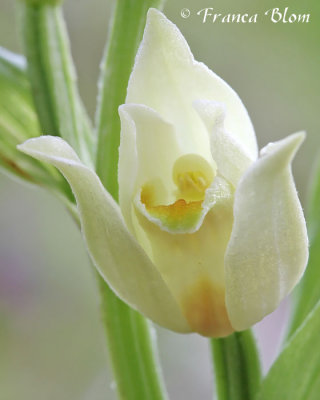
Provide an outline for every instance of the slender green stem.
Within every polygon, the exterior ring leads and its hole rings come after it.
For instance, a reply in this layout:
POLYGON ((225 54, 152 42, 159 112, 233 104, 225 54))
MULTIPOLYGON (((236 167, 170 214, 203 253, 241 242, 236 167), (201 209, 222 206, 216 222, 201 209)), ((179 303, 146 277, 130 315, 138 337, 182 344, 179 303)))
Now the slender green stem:
POLYGON ((117 297, 113 293, 102 278, 98 276, 101 291, 103 320, 107 333, 108 347, 116 379, 118 394, 121 399, 132 400, 160 400, 165 398, 163 382, 159 375, 158 359, 155 356, 155 346, 154 339, 150 331, 150 326, 148 321, 137 312, 127 306, 117 297))
MULTIPOLYGON (((117 169, 118 161, 118 149, 120 141, 120 122, 118 114, 118 106, 125 102, 126 90, 138 45, 141 39, 146 17, 147 10, 151 7, 158 7, 162 1, 156 0, 119 0, 115 9, 110 37, 102 64, 98 109, 97 114, 98 136, 97 159, 97 171, 103 184, 117 201, 118 195, 117 169)), ((149 324, 141 315, 130 308, 114 295, 103 280, 99 277, 102 299, 102 306, 109 350, 117 383, 117 387, 120 398, 128 400, 141 400, 148 399, 153 400, 162 399, 166 397, 157 360, 154 351, 154 340, 149 324)))
POLYGON ((99 83, 99 101, 97 112, 98 145, 97 150, 97 169, 102 180, 110 192, 113 193, 115 200, 118 196, 117 166, 118 162, 118 149, 120 142, 120 122, 118 114, 118 107, 125 102, 127 84, 134 62, 136 51, 141 40, 146 18, 147 10, 151 7, 159 8, 164 1, 160 0, 118 0, 113 18, 112 28, 110 34, 110 39, 106 47, 104 58, 101 67, 101 79, 99 83))
POLYGON ((28 72, 32 88, 36 108, 43 133, 62 137, 67 140, 86 164, 93 165, 93 136, 88 118, 81 101, 76 83, 76 75, 70 52, 69 41, 63 17, 61 6, 45 1, 40 2, 21 2, 21 19, 24 47, 28 63, 28 72))
POLYGON ((228 337, 220 339, 211 339, 211 345, 216 381, 216 391, 218 400, 253 400, 261 382, 261 374, 260 363, 258 353, 253 335, 251 331, 245 331, 243 332, 237 332, 228 337))

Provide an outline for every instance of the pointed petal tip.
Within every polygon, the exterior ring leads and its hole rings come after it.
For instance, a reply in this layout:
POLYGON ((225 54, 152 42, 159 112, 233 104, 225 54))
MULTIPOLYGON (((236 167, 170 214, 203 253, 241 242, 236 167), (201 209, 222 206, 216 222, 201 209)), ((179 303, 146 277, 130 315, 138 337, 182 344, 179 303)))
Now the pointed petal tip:
POLYGON ((49 138, 55 139, 53 137, 49 136, 39 136, 41 137, 31 138, 20 144, 16 146, 18 150, 24 153, 29 155, 33 155, 37 153, 41 153, 44 138, 46 138, 46 140, 49 138))
POLYGON ((158 19, 162 18, 166 19, 166 18, 163 13, 159 10, 155 8, 149 8, 148 12, 147 13, 147 21, 151 20, 152 19, 158 19))
POLYGON ((290 136, 296 139, 297 140, 298 140, 302 143, 306 138, 307 134, 306 131, 301 131, 297 132, 289 136, 290 138, 290 136))
POLYGON ((47 161, 50 159, 58 159, 67 158, 73 161, 78 162, 80 161, 79 158, 73 149, 66 141, 59 137, 47 135, 43 135, 38 137, 29 139, 23 143, 17 146, 18 150, 37 159, 41 161, 47 161))
POLYGON ((42 136, 31 138, 22 143, 16 146, 18 147, 16 148, 23 152, 32 150, 36 150, 37 148, 41 149, 41 145, 45 142, 49 141, 49 140, 53 142, 65 142, 59 137, 47 135, 42 135, 42 136))
POLYGON ((155 26, 158 25, 160 26, 163 23, 168 23, 174 25, 171 21, 169 21, 165 15, 159 10, 155 8, 149 8, 148 12, 147 13, 146 27, 148 27, 151 25, 155 26))
POLYGON ((158 10, 154 8, 150 8, 147 13, 145 31, 144 35, 149 34, 151 29, 152 30, 158 27, 160 27, 163 22, 163 21, 167 20, 167 19, 163 13, 162 13, 158 10))
POLYGON ((261 148, 260 154, 262 157, 275 155, 276 153, 281 154, 282 158, 292 160, 301 145, 306 137, 306 131, 301 131, 296 133, 295 133, 288 136, 283 139, 273 143, 273 142, 266 145, 262 150, 261 148))
POLYGON ((287 138, 288 140, 287 145, 292 151, 294 156, 295 153, 300 147, 305 140, 306 138, 306 132, 304 131, 300 131, 298 132, 297 132, 288 136, 287 138))
POLYGON ((159 41, 165 41, 170 36, 178 39, 179 43, 181 40, 187 47, 190 53, 189 46, 182 35, 176 24, 169 20, 162 12, 155 8, 150 8, 147 13, 146 24, 144 34, 144 40, 148 41, 151 40, 151 41, 155 39, 159 41))

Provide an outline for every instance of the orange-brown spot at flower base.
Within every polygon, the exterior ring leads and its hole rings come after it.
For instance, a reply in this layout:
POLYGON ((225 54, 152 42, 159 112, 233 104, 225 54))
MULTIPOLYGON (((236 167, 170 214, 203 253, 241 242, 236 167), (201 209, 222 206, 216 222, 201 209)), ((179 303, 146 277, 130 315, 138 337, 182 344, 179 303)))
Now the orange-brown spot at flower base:
POLYGON ((203 278, 194 285, 188 289, 182 301, 183 312, 192 330, 206 337, 222 337, 227 336, 234 332, 229 320, 225 304, 225 292, 223 287, 214 284, 210 279, 203 278))

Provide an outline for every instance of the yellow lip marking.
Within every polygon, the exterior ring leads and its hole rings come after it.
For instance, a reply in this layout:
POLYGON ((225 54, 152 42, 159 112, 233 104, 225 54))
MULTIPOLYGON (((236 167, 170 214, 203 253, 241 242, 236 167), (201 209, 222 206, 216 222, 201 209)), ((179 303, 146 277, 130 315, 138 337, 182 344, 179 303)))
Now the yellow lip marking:
POLYGON ((152 199, 153 196, 151 187, 144 186, 141 192, 141 203, 144 204, 149 214, 153 217, 158 219, 169 229, 173 231, 181 229, 187 229, 195 225, 201 215, 202 211, 202 201, 194 201, 188 202, 183 199, 179 199, 173 203, 169 205, 152 205, 153 202, 152 199))
POLYGON ((149 182, 143 185, 140 196, 140 200, 151 217, 159 221, 164 229, 177 233, 185 232, 196 227, 203 213, 202 203, 205 200, 206 192, 216 175, 216 165, 213 160, 210 163, 202 157, 196 154, 186 154, 177 159, 173 167, 172 173, 172 177, 177 189, 170 194, 171 204, 165 204, 158 199, 162 198, 157 196, 157 183, 153 183, 149 182))

